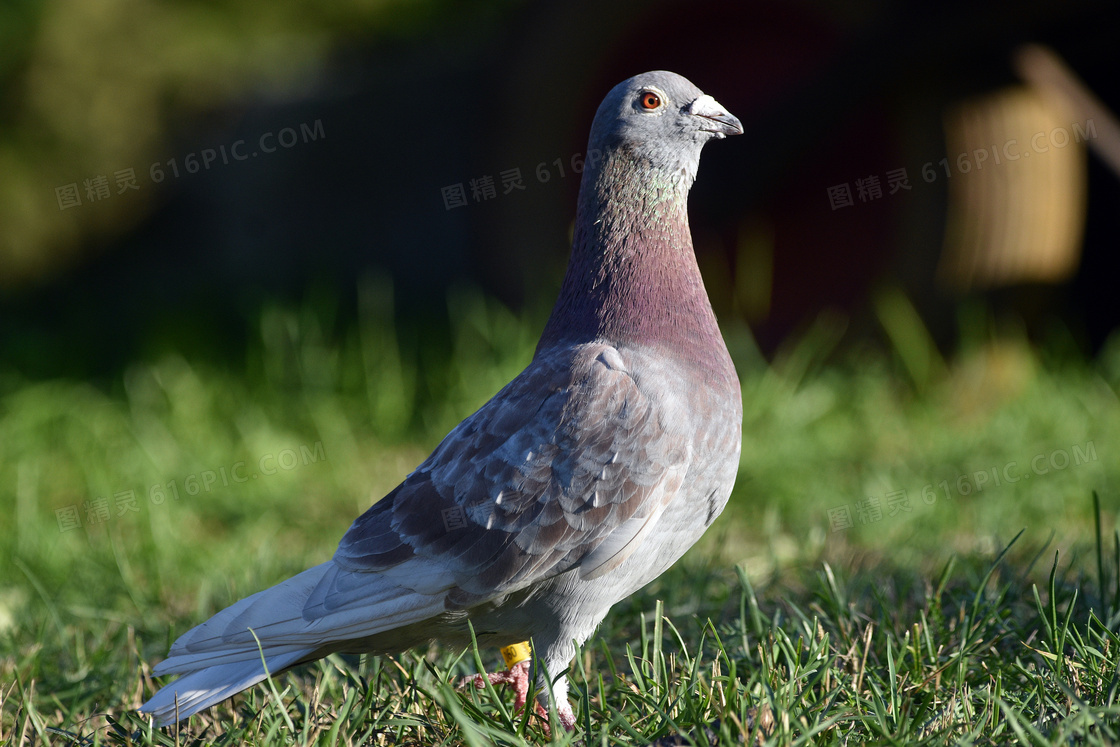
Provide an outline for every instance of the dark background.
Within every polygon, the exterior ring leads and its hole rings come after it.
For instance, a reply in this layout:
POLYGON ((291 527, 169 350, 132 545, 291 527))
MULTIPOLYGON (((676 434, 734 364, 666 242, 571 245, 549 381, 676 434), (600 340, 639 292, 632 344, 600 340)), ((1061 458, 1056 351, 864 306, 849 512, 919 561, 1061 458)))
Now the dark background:
POLYGON ((583 2, 316 8, 300 4, 167 3, 160 18, 110 3, 89 31, 33 3, 14 3, 3 14, 1 151, 24 166, 0 175, 6 205, 0 217, 0 373, 27 379, 67 376, 112 380, 130 362, 171 350, 236 365, 267 303, 318 305, 334 330, 346 330, 358 312, 356 289, 361 278, 390 278, 402 345, 438 344, 446 336, 448 289, 471 283, 516 309, 541 312, 555 296, 566 260, 578 180, 570 166, 583 153, 593 110, 610 86, 631 75, 658 67, 683 74, 742 119, 747 134, 708 146, 691 200, 691 221, 702 268, 718 315, 746 319, 766 355, 828 309, 849 317, 848 341, 881 335, 868 310, 870 294, 887 283, 905 289, 943 350, 957 345, 957 313, 962 301, 1019 317, 1036 336, 1059 327, 1082 352, 1093 354, 1118 322, 1114 267, 1120 225, 1120 181, 1096 156, 1089 154, 1088 212, 1079 270, 1070 281, 964 294, 942 286, 934 276, 945 232, 946 182, 922 183, 920 165, 946 156, 942 117, 952 103, 1019 83, 1010 60, 1020 44, 1041 42, 1056 51, 1110 109, 1120 109, 1116 2, 1026 3, 1010 8, 959 2, 920 5, 799 3, 583 2), (188 175, 186 156, 244 140, 243 153, 256 150, 260 135, 303 126, 322 137, 188 175), (834 211, 828 202, 828 187, 906 167, 914 189, 834 211), (140 189, 59 210, 55 187, 134 166, 140 189), (742 247, 763 243, 773 268, 759 274, 742 247), (148 166, 173 159, 182 174, 153 185, 148 166), (526 189, 503 195, 500 171, 520 167, 526 189), (441 189, 462 183, 469 204, 447 210, 441 189), (494 199, 472 200, 470 180, 493 176, 494 199), (106 110, 120 125, 98 129, 93 120, 106 110), (143 105, 132 80, 147 86, 143 105))

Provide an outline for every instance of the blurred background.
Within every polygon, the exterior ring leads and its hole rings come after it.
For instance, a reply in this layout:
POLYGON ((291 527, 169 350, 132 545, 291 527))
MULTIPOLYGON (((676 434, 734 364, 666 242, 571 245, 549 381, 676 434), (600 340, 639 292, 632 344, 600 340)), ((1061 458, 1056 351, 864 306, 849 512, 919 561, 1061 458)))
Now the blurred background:
POLYGON ((1013 12, 958 3, 920 10, 890 4, 772 3, 488 3, 467 7, 437 3, 347 2, 324 9, 298 3, 12 2, 1 11, 0 96, 0 357, 7 372, 37 378, 61 375, 113 377, 132 361, 169 349, 219 360, 238 359, 267 302, 299 303, 320 290, 337 303, 336 325, 354 322, 361 278, 375 277, 392 287, 395 317, 445 328, 447 290, 468 283, 517 311, 550 304, 566 261, 579 166, 595 106, 613 83, 646 69, 669 68, 690 78, 744 120, 748 134, 710 149, 692 199, 692 224, 714 303, 722 319, 745 320, 766 355, 827 308, 843 312, 859 336, 880 333, 868 319, 877 287, 898 286, 913 303, 943 351, 956 345, 955 307, 977 296, 1042 335, 1058 319, 1080 351, 1096 353, 1118 320, 1109 271, 1120 226, 1117 131, 1106 110, 1118 108, 1115 3, 1031 3, 1013 12), (1047 65, 1062 66, 1097 103, 1046 77, 1047 65))
POLYGON ((1120 241, 1119 6, 1100 0, 1003 5, 798 2, 481 2, 149 0, 9 0, 0 6, 0 526, 0 623, 14 652, 37 634, 20 626, 31 610, 51 609, 55 620, 120 619, 166 633, 168 619, 191 618, 327 556, 351 519, 411 470, 447 431, 526 365, 565 268, 587 133, 598 101, 615 83, 649 68, 686 75, 743 121, 747 133, 707 147, 689 208, 701 271, 745 384, 744 464, 723 531, 728 559, 764 573, 830 556, 848 562, 934 563, 952 549, 991 549, 1024 527, 1077 542, 1090 528, 1089 493, 1099 490, 1109 528, 1115 523, 1120 375, 1116 259, 1120 241))

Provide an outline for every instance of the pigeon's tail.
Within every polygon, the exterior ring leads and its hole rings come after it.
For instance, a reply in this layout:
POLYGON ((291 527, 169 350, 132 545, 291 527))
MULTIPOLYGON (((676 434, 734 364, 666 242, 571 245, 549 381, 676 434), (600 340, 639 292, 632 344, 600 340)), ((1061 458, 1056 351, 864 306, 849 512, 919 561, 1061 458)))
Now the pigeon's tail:
MULTIPOLYGON (((401 585, 385 574, 349 572, 330 560, 266 590, 243 599, 180 637, 173 645, 167 658, 152 670, 154 675, 180 674, 180 678, 160 689, 140 710, 152 715, 161 726, 187 717, 302 661, 318 658, 330 651, 401 651, 431 637, 421 623, 444 611, 443 595, 419 592, 401 585)), ((433 591, 446 588, 443 577, 435 573, 433 591)), ((410 566, 406 570, 419 579, 424 574, 410 566)))
MULTIPOLYGON (((168 725, 192 715, 238 693, 265 679, 267 675, 258 653, 258 660, 244 660, 214 665, 188 673, 160 690, 141 707, 141 711, 151 714, 157 727, 168 725)), ((269 674, 284 669, 310 653, 314 649, 305 649, 278 656, 266 654, 269 674)))
POLYGON ((153 716, 157 726, 173 723, 219 702, 298 662, 312 653, 317 647, 296 639, 309 627, 302 613, 309 596, 333 565, 330 561, 310 569, 278 585, 241 600, 180 637, 172 647, 168 658, 153 669, 155 675, 180 674, 180 678, 160 689, 140 710, 153 716))

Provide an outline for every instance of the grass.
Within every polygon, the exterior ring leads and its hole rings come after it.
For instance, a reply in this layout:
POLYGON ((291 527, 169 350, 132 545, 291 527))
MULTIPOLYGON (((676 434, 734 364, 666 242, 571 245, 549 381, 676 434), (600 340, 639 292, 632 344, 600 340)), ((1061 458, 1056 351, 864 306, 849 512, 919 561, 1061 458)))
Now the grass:
POLYGON ((284 674, 171 730, 152 731, 133 710, 155 689, 149 671, 176 636, 226 605, 326 558, 353 517, 396 484, 447 432, 525 365, 543 318, 522 319, 469 290, 452 295, 450 345, 424 345, 392 325, 388 289, 368 282, 362 286, 359 323, 340 332, 320 306, 267 310, 244 366, 222 368, 172 355, 132 366, 115 382, 27 381, 0 369, 0 619, 0 744, 253 744, 785 744, 1113 744, 1120 740, 1120 556, 1116 555, 1120 341, 1089 362, 1064 352, 1060 339, 1037 347, 1013 335, 966 329, 972 341, 955 360, 943 361, 892 294, 878 304, 890 346, 837 345, 844 324, 826 315, 766 365, 739 327, 725 330, 742 376, 745 407, 743 463, 729 509, 699 546, 649 588, 619 604, 575 659, 570 673, 578 730, 546 734, 537 719, 513 712, 508 691, 455 691, 455 678, 501 662, 495 651, 425 650, 389 657, 336 657, 284 674))

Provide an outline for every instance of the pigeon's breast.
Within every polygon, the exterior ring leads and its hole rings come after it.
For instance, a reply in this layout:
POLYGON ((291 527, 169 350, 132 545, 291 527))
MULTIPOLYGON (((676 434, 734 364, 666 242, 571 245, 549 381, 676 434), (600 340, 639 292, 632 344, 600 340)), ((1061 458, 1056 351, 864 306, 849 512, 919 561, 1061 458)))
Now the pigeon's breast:
POLYGON ((740 459, 742 430, 742 409, 740 387, 731 367, 732 376, 716 375, 693 360, 668 357, 659 351, 622 349, 618 352, 632 373, 639 388, 656 404, 658 418, 667 433, 673 434, 685 473, 679 489, 667 505, 656 532, 643 552, 635 553, 634 564, 647 570, 641 574, 647 582, 661 573, 695 543, 725 507, 735 481, 740 459))

